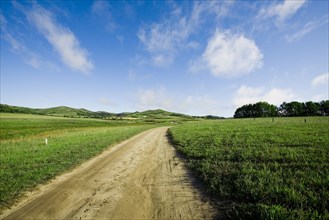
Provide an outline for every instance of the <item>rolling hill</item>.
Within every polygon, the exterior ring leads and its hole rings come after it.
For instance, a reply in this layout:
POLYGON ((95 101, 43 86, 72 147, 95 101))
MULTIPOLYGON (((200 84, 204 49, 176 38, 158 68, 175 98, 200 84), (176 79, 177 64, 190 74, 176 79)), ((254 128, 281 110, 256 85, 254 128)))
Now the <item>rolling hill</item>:
POLYGON ((141 112, 134 112, 112 113, 103 111, 99 111, 95 112, 85 109, 81 108, 73 108, 65 106, 54 107, 50 108, 31 108, 15 106, 8 105, 4 104, 0 104, 0 112, 15 113, 33 114, 42 115, 62 117, 83 118, 90 118, 113 119, 131 119, 154 120, 160 119, 167 120, 176 120, 180 119, 187 120, 193 120, 197 118, 210 119, 221 119, 221 117, 215 116, 192 116, 184 114, 178 113, 170 112, 160 109, 143 111, 141 112))
POLYGON ((101 112, 95 112, 81 108, 79 109, 63 106, 48 108, 41 109, 37 108, 31 108, 15 106, 12 106, 4 104, 0 104, 0 112, 15 113, 35 114, 42 115, 54 116, 65 117, 76 117, 97 118, 104 118, 116 116, 116 114, 112 113, 105 112, 99 111, 101 112))

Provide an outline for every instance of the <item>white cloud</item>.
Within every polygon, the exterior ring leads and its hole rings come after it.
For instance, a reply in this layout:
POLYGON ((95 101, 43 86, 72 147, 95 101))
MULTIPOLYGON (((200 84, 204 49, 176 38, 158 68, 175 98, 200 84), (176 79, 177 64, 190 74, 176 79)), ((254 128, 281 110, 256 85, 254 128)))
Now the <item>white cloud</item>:
POLYGON ((191 15, 189 19, 192 24, 193 22, 194 26, 196 26, 200 25, 207 17, 207 16, 211 16, 211 19, 220 19, 220 18, 229 14, 229 10, 234 3, 234 0, 229 0, 227 1, 202 1, 194 2, 194 3, 191 15))
POLYGON ((109 11, 110 6, 109 6, 108 2, 99 0, 95 0, 93 3, 92 8, 92 13, 99 14, 97 15, 102 15, 104 12, 106 15, 109 11))
POLYGON ((177 18, 167 20, 160 23, 155 23, 149 26, 140 29, 138 33, 138 37, 139 39, 145 47, 146 51, 149 53, 154 64, 157 65, 170 64, 173 60, 172 58, 180 47, 182 46, 182 42, 185 41, 189 34, 189 32, 186 26, 186 20, 183 18, 177 18), (175 22, 171 20, 177 20, 175 22))
POLYGON ((255 88, 246 86, 242 86, 234 93, 233 104, 237 107, 238 107, 245 104, 254 103, 258 101, 260 101, 263 91, 263 89, 261 88, 255 88))
POLYGON ((7 21, 4 15, 3 15, 0 10, 0 22, 1 34, 1 38, 2 38, 8 42, 14 51, 18 52, 26 50, 25 46, 21 43, 20 42, 20 41, 13 37, 9 30, 8 31, 7 25, 7 21))
POLYGON ((116 35, 116 38, 120 43, 122 47, 124 40, 125 39, 123 35, 116 35))
POLYGON ((261 101, 265 101, 271 104, 278 105, 282 103, 283 102, 291 101, 295 96, 291 89, 284 89, 274 88, 268 91, 267 92, 264 88, 258 87, 250 87, 243 85, 236 91, 233 97, 233 103, 235 107, 239 107, 246 104, 255 103, 261 101))
POLYGON ((327 96, 323 94, 316 94, 318 95, 314 95, 311 100, 317 102, 323 101, 324 100, 328 100, 328 96, 327 96))
POLYGON ((295 14, 306 2, 306 0, 284 0, 283 2, 274 4, 266 8, 261 9, 259 13, 259 17, 266 18, 274 17, 277 19, 277 23, 278 25, 283 22, 287 19, 295 14))
POLYGON ((328 23, 329 19, 328 15, 325 16, 317 20, 313 21, 311 21, 305 24, 303 28, 302 28, 298 31, 293 34, 289 35, 286 35, 285 38, 288 42, 291 42, 300 39, 305 35, 318 28, 328 23))
POLYGON ((291 101, 295 96, 292 91, 291 89, 284 89, 274 88, 269 91, 265 93, 263 99, 268 102, 272 104, 278 105, 286 101, 291 101))
POLYGON ((103 105, 112 105, 112 103, 109 99, 105 97, 102 97, 98 99, 99 103, 103 105))
POLYGON ((1 38, 8 42, 11 47, 11 51, 21 56, 26 64, 30 65, 34 68, 39 69, 45 67, 51 69, 57 70, 58 72, 58 67, 46 60, 41 58, 41 57, 26 46, 23 40, 13 37, 19 35, 11 32, 13 31, 9 29, 7 25, 7 21, 6 19, 0 11, 0 18, 1 34, 1 38))
POLYGON ((207 95, 202 95, 194 96, 190 95, 183 97, 178 97, 170 92, 164 87, 160 87, 153 89, 141 89, 137 91, 136 100, 136 107, 140 110, 159 109, 163 109, 168 111, 177 112, 181 112, 193 115, 206 115, 211 114, 216 115, 220 115, 221 113, 220 105, 218 101, 207 95))
POLYGON ((167 109, 165 110, 171 109, 172 105, 172 100, 169 96, 168 98, 167 90, 163 87, 161 87, 157 89, 140 89, 137 93, 136 97, 137 101, 137 108, 141 110, 158 109, 167 109))
POLYGON ((128 75, 128 79, 131 81, 135 81, 136 79, 136 73, 134 71, 130 70, 129 69, 128 75))
POLYGON ((81 47, 78 40, 74 34, 69 29, 62 26, 61 24, 57 23, 52 13, 38 5, 36 5, 29 11, 25 12, 30 22, 35 25, 37 29, 48 41, 52 45, 56 51, 60 56, 63 63, 72 69, 85 73, 90 72, 93 68, 93 64, 88 57, 88 51, 81 47))
POLYGON ((171 54, 166 55, 162 54, 157 54, 153 56, 152 56, 151 60, 153 64, 155 64, 157 66, 166 66, 168 64, 172 63, 173 59, 173 55, 171 54))
POLYGON ((2 27, 7 24, 7 22, 1 11, 0 12, 0 23, 1 27, 2 27))
POLYGON ((199 43, 195 41, 192 41, 188 43, 187 46, 188 48, 195 49, 199 48, 200 44, 199 43))
POLYGON ((105 29, 109 32, 113 32, 117 27, 118 26, 114 23, 112 15, 110 6, 108 2, 107 1, 97 0, 93 2, 92 9, 92 13, 95 15, 105 23, 105 29))
POLYGON ((325 73, 323 74, 318 76, 313 79, 311 83, 313 85, 311 86, 316 86, 325 85, 329 86, 329 73, 325 73))
POLYGON ((199 96, 187 96, 181 103, 180 101, 178 105, 176 105, 180 110, 181 111, 186 112, 190 114, 197 115, 221 115, 222 113, 220 110, 220 105, 218 101, 212 98, 207 95, 201 95, 199 96))
POLYGON ((171 63, 180 50, 187 48, 194 49, 198 47, 198 43, 188 40, 190 36, 198 31, 203 21, 207 16, 220 17, 226 13, 231 4, 231 1, 208 1, 204 2, 193 2, 192 10, 191 13, 183 15, 182 8, 177 6, 173 2, 172 5, 173 9, 171 13, 163 17, 161 21, 157 23, 153 23, 140 27, 137 35, 140 41, 148 53, 153 64, 163 66, 171 63))
POLYGON ((192 72, 197 71, 204 68, 208 69, 214 76, 219 77, 232 78, 247 74, 261 67, 262 65, 263 55, 253 40, 247 38, 242 35, 233 34, 229 32, 221 32, 216 30, 215 34, 209 39, 207 47, 201 58, 198 59, 193 62, 190 69, 192 72))

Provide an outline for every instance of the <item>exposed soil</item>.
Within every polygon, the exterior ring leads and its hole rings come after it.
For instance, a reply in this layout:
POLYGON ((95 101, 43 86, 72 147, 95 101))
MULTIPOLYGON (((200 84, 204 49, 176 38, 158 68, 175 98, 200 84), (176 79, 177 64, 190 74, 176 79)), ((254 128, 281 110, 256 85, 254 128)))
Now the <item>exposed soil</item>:
POLYGON ((150 130, 140 134, 105 151, 100 155, 87 162, 70 172, 58 177, 49 183, 28 194, 22 202, 1 214, 0 219, 213 219, 217 212, 211 205, 188 172, 175 150, 169 143, 166 134, 168 128, 163 127, 150 130))

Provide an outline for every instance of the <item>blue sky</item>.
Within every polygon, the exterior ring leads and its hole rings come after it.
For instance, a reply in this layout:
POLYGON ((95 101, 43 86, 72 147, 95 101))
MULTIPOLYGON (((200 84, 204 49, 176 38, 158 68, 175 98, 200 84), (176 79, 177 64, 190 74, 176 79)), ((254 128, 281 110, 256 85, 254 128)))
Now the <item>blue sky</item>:
POLYGON ((206 115, 233 116, 235 109, 245 104, 263 101, 278 105, 285 101, 320 101, 329 98, 328 30, 329 12, 329 3, 325 0, 308 1, 304 0, 270 1, 100 1, 11 1, 3 0, 1 4, 0 18, 1 26, 1 103, 22 106, 42 108, 64 105, 72 107, 113 112, 136 111, 161 108, 166 110, 196 115, 206 115))

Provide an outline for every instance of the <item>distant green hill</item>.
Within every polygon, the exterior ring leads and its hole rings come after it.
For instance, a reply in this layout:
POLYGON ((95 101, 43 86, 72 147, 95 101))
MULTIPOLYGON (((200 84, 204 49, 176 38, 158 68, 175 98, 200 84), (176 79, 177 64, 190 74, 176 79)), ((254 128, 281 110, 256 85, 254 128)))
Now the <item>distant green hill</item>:
POLYGON ((111 113, 103 111, 99 111, 95 112, 82 108, 78 109, 65 106, 62 106, 42 109, 38 108, 31 108, 15 106, 8 105, 4 104, 0 104, 0 112, 15 113, 33 114, 53 116, 63 117, 86 118, 91 118, 124 119, 130 119, 153 120, 173 120, 171 121, 180 120, 193 120, 197 118, 200 119, 221 119, 220 117, 214 116, 191 116, 184 114, 169 112, 161 109, 142 111, 144 112, 126 112, 115 114, 117 113, 111 113))
POLYGON ((33 114, 38 114, 35 110, 35 109, 28 108, 24 107, 12 106, 4 104, 0 104, 0 112, 14 113, 18 113, 33 114))
POLYGON ((169 112, 159 109, 155 110, 149 110, 141 112, 130 113, 129 115, 130 117, 143 118, 163 119, 168 118, 166 119, 173 118, 183 118, 192 119, 193 117, 188 115, 177 113, 169 112))
POLYGON ((67 117, 76 117, 97 118, 103 118, 116 116, 117 115, 113 113, 103 112, 94 112, 84 109, 77 109, 69 107, 63 106, 56 107, 50 108, 38 109, 15 106, 12 106, 4 104, 0 104, 0 112, 17 113, 33 114, 44 115, 54 116, 67 117))

